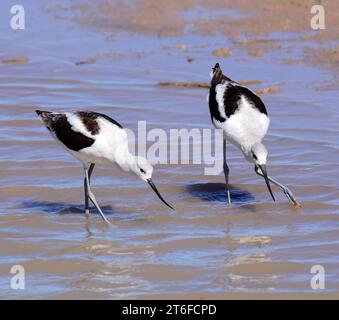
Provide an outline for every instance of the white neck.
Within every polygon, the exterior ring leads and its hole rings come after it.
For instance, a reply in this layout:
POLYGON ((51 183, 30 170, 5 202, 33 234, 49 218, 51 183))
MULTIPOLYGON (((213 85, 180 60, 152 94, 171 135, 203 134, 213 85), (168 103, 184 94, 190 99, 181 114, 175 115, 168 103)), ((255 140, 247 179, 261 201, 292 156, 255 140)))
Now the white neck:
POLYGON ((128 172, 134 171, 136 166, 136 157, 131 154, 128 150, 123 151, 125 152, 116 152, 114 161, 123 171, 128 172))

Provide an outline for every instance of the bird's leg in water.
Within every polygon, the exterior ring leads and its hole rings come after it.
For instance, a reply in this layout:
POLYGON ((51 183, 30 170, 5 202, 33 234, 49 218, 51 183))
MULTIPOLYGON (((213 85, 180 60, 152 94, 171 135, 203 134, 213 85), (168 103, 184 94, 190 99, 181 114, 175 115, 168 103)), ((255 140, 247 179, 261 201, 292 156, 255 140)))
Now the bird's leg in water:
MULTIPOLYGON (((280 183, 269 176, 267 176, 268 180, 275 185, 282 189, 289 201, 293 203, 295 205, 300 207, 301 206, 296 199, 293 194, 291 190, 285 186, 281 184, 280 183)), ((264 177, 262 173, 258 171, 260 170, 259 169, 256 165, 255 167, 255 171, 259 176, 264 177)))
POLYGON ((224 135, 223 144, 223 166, 225 178, 226 188, 227 196, 229 205, 230 204, 231 204, 230 190, 229 187, 229 168, 226 161, 226 140, 224 135))
POLYGON ((89 180, 89 169, 85 168, 85 179, 87 186, 88 197, 92 202, 96 208, 99 212, 102 218, 106 223, 110 224, 110 223, 105 216, 102 211, 100 207, 97 202, 95 197, 91 190, 89 180))
MULTIPOLYGON (((85 214, 89 215, 89 199, 88 190, 87 186, 86 177, 84 179, 84 183, 85 201, 85 214)), ((92 174, 95 164, 93 163, 92 162, 88 170, 89 184, 90 182, 91 174, 92 174)))

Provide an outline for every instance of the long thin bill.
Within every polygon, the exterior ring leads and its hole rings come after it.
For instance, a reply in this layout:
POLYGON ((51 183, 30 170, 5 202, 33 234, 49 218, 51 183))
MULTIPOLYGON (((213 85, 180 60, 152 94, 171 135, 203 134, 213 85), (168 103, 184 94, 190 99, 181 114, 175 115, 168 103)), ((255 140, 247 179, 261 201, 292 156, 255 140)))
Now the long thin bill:
POLYGON ((271 189, 270 183, 267 175, 266 166, 264 165, 259 165, 259 167, 261 170, 264 176, 265 181, 270 194, 273 200, 274 202, 275 200, 275 198, 271 189))
POLYGON ((160 200, 170 208, 173 210, 175 209, 165 201, 157 189, 152 180, 153 179, 148 179, 147 181, 150 186, 160 199, 160 200))

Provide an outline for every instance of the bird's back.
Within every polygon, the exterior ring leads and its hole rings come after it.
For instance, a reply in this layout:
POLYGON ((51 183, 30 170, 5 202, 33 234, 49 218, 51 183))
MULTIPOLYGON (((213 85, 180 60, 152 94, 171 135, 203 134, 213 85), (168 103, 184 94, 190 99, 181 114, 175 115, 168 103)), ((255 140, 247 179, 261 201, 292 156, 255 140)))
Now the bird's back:
POLYGON ((94 112, 83 111, 72 113, 65 113, 44 111, 36 110, 37 114, 52 134, 54 138, 60 142, 76 157, 85 162, 86 159, 101 162, 100 159, 111 157, 118 145, 127 145, 127 136, 121 125, 113 119, 103 114, 94 112))

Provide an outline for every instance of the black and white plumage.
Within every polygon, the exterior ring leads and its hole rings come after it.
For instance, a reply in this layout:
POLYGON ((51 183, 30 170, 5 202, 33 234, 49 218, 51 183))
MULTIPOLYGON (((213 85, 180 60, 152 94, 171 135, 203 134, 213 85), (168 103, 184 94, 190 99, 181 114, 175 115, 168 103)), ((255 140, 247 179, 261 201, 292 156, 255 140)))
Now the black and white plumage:
POLYGON ((241 85, 224 75, 218 63, 212 68, 210 88, 208 98, 211 120, 215 127, 223 130, 224 136, 223 155, 224 153, 224 171, 228 198, 228 202, 231 203, 229 185, 229 169, 226 160, 226 141, 228 141, 240 149, 247 160, 255 165, 255 172, 264 178, 273 200, 275 199, 270 186, 270 182, 280 187, 292 203, 298 204, 295 198, 290 190, 267 175, 266 166, 268 153, 266 148, 262 141, 266 134, 269 127, 270 122, 266 108, 263 102, 258 95, 246 87, 241 85))
POLYGON ((51 133, 55 140, 61 143, 63 147, 82 163, 85 171, 84 189, 85 191, 85 212, 89 214, 89 200, 91 200, 105 221, 108 221, 100 208, 90 187, 90 177, 94 168, 95 164, 106 165, 114 165, 124 171, 133 173, 144 181, 148 183, 162 201, 168 206, 173 209, 162 197, 155 186, 152 180, 153 167, 145 158, 134 156, 129 152, 127 134, 121 125, 113 119, 102 113, 81 111, 73 113, 69 112, 54 112, 35 110, 43 123, 51 133))

